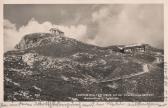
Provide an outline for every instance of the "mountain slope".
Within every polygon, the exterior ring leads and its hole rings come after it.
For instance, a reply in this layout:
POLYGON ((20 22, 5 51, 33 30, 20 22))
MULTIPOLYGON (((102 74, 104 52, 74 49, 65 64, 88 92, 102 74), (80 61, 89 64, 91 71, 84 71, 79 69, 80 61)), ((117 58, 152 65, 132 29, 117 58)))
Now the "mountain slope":
POLYGON ((153 47, 148 47, 147 53, 137 53, 133 55, 125 53, 121 53, 117 46, 106 47, 104 48, 83 43, 67 37, 55 36, 51 34, 47 33, 35 33, 33 34, 29 34, 24 37, 18 45, 16 45, 17 50, 8 52, 4 54, 4 73, 5 83, 4 81, 5 94, 4 99, 7 101, 28 101, 40 100, 51 101, 90 101, 88 100, 97 101, 106 101, 104 100, 113 101, 163 101, 163 60, 163 55, 162 51, 158 50, 152 50, 153 47), (106 96, 100 98, 96 94, 120 94, 117 96, 106 96), (152 94, 152 96, 135 96, 137 95, 148 94, 152 94), (86 94, 94 94, 96 95, 88 97, 86 94), (162 61, 155 62, 156 58, 158 58, 162 61), (84 97, 80 94, 85 94, 84 97), (113 80, 117 78, 117 80, 113 80))

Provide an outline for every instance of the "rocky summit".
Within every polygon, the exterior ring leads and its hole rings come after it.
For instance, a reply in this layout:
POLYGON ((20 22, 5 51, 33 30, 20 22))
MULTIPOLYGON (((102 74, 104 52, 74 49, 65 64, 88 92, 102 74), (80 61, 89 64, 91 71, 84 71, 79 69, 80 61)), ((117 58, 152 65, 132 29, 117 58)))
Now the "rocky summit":
POLYGON ((163 101, 164 93, 164 68, 163 70, 164 62, 163 55, 163 50, 155 48, 147 44, 135 45, 128 46, 126 45, 119 45, 106 47, 102 47, 86 44, 71 38, 69 38, 62 36, 56 36, 50 33, 32 33, 24 36, 20 42, 16 45, 15 50, 9 51, 4 53, 4 100, 7 101, 145 101, 163 101))

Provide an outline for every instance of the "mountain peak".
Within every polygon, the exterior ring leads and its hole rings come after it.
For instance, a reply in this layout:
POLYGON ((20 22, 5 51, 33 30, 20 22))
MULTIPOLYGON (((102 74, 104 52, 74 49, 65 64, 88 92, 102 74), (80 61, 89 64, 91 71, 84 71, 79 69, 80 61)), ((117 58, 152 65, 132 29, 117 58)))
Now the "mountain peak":
POLYGON ((53 33, 31 33, 33 34, 28 34, 23 37, 19 43, 14 47, 19 50, 34 50, 39 53, 42 54, 49 56, 59 56, 65 54, 72 54, 80 51, 89 50, 95 50, 93 49, 98 48, 97 46, 86 44, 71 38, 65 37, 65 36, 60 34, 60 35, 53 33))

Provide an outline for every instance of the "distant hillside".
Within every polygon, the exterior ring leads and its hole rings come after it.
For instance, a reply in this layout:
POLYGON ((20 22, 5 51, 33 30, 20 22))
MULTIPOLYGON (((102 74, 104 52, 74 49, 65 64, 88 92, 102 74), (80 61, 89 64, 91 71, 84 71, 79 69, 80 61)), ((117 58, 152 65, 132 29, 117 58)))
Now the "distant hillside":
POLYGON ((163 101, 163 95, 164 91, 163 80, 164 76, 163 65, 163 51, 152 47, 148 45, 146 52, 136 52, 135 54, 129 53, 123 53, 118 46, 100 47, 83 43, 74 39, 69 38, 61 36, 55 36, 49 33, 33 33, 25 36, 16 46, 17 50, 9 51, 4 54, 4 79, 5 95, 4 97, 5 101, 33 101, 37 100, 48 101, 97 101, 95 100, 102 101, 163 101), (89 99, 85 96, 80 96, 76 94, 120 94, 123 96, 118 96, 104 97, 100 99, 89 99), (140 97, 134 95, 139 95, 142 94, 152 94, 152 96, 146 96, 140 97), (112 100, 108 100, 108 98, 112 98, 112 100), (128 96, 133 95, 135 96, 128 96))

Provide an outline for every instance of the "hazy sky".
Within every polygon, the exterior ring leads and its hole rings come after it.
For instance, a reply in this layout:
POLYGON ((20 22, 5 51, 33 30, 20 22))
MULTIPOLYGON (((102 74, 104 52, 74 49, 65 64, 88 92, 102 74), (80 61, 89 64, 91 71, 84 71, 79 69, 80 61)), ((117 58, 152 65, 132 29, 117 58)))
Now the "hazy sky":
POLYGON ((91 5, 83 4, 85 5, 74 4, 60 5, 62 4, 53 5, 49 4, 41 5, 42 4, 36 5, 13 4, 4 5, 4 47, 5 51, 13 49, 14 47, 20 40, 25 34, 36 32, 49 32, 48 30, 52 27, 57 27, 63 31, 64 31, 66 36, 88 43, 97 45, 102 46, 107 46, 119 44, 127 44, 142 43, 146 43, 159 48, 163 48, 163 39, 164 35, 163 26, 163 5, 159 4, 144 4, 139 5, 135 4, 127 4, 129 5, 123 4, 99 5, 95 5, 89 4, 91 5))

